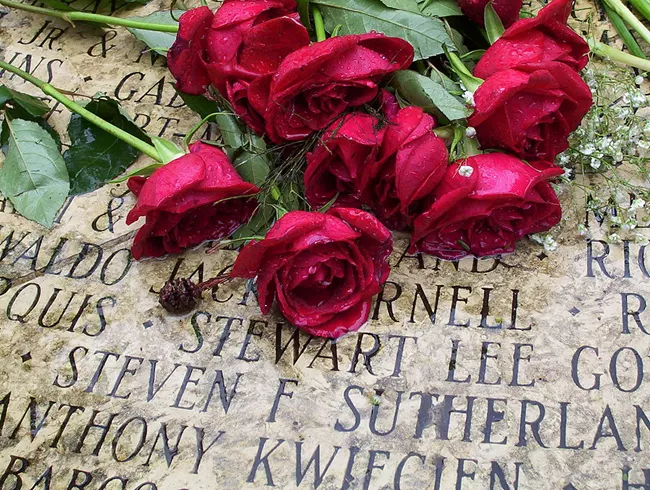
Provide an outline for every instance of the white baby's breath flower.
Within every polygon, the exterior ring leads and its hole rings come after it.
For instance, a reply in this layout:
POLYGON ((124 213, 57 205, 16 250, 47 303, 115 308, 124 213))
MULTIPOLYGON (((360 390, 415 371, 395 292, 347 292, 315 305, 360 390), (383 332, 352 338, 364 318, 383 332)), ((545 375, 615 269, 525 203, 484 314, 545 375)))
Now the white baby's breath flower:
POLYGON ((570 159, 569 155, 567 153, 563 153, 559 156, 559 160, 562 165, 565 165, 569 163, 570 159))
POLYGON ((546 235, 543 240, 543 246, 545 250, 545 251, 552 252, 556 251, 559 245, 558 244, 551 235, 546 235))
POLYGON ((636 85, 640 86, 644 82, 644 78, 640 75, 637 75, 634 80, 636 85))
POLYGON ((586 144, 580 148, 581 153, 588 156, 593 154, 596 150, 596 149, 595 145, 591 143, 586 144))
POLYGON ((636 228, 637 226, 637 221, 633 218, 631 217, 627 219, 621 224, 621 230, 625 232, 631 231, 631 230, 636 228))
POLYGON ((636 233, 635 236, 635 242, 642 245, 648 245, 650 242, 649 238, 641 233, 636 233))
POLYGON ((582 223, 581 223, 577 226, 578 234, 581 236, 585 236, 588 234, 588 230, 586 226, 582 223))
POLYGON ((527 237, 536 243, 540 245, 543 245, 544 241, 544 237, 542 235, 536 234, 532 234, 527 237))
POLYGON ((631 95, 631 98, 630 96, 632 106, 636 108, 640 107, 646 103, 646 97, 643 93, 639 91, 631 95))
POLYGON ((611 243, 618 243, 621 241, 621 237, 617 234, 615 233, 613 233, 607 236, 607 240, 611 243))
POLYGON ((474 127, 468 126, 466 129, 465 133, 468 138, 474 138, 476 135, 476 130, 474 127))
POLYGON ((608 220, 610 224, 617 225, 621 225, 622 223, 622 219, 618 216, 607 215, 607 220, 608 220))
POLYGON ((596 169, 600 168, 601 164, 601 160, 597 158, 593 158, 593 156, 590 161, 590 166, 595 169, 596 169))
POLYGON ((570 168, 564 168, 564 174, 561 176, 566 179, 570 179, 573 173, 573 170, 570 168))
POLYGON ((473 167, 465 165, 461 165, 458 171, 459 175, 463 176, 464 177, 470 177, 473 173, 474 170, 473 167))
POLYGON ((469 105, 473 107, 475 106, 474 95, 474 93, 469 91, 465 91, 462 96, 465 102, 469 105))
POLYGON ((632 211, 633 210, 642 209, 646 204, 645 200, 641 198, 635 198, 630 205, 629 209, 632 211))

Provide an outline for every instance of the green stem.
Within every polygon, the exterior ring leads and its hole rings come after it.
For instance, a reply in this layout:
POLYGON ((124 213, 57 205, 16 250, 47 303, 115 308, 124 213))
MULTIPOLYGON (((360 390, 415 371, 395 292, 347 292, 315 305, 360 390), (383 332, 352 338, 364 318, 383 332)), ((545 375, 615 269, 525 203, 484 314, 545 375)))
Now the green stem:
POLYGON ((55 88, 49 84, 10 64, 0 61, 0 68, 12 73, 31 83, 37 87, 45 94, 50 96, 59 102, 71 111, 78 114, 87 120, 105 131, 146 154, 158 162, 163 162, 155 147, 147 143, 119 128, 104 120, 86 109, 64 95, 55 88))
POLYGON ((312 14, 314 25, 315 32, 316 36, 318 42, 326 40, 326 34, 322 15, 319 9, 315 5, 312 9, 312 14))
POLYGON ((461 60, 456 53, 447 51, 446 55, 454 72, 459 76, 463 84, 467 90, 473 93, 483 83, 482 79, 473 76, 461 60))
POLYGON ((80 21, 105 24, 154 31, 176 33, 179 29, 178 25, 174 25, 156 24, 134 20, 90 13, 85 12, 73 11, 64 12, 51 9, 38 7, 17 2, 10 0, 0 0, 0 5, 31 12, 59 18, 69 22, 74 25, 74 21, 80 21))
POLYGON ((620 0, 604 0, 605 3, 613 10, 633 29, 647 42, 650 43, 650 31, 620 0))
POLYGON ((650 2, 647 0, 629 0, 630 4, 644 16, 648 20, 650 20, 650 2))
POLYGON ((614 11, 605 3, 602 4, 608 17, 615 29, 618 33, 631 54, 638 57, 646 59, 646 57, 636 40, 619 15, 614 11))
POLYGON ((640 69, 644 71, 650 71, 650 61, 645 59, 634 56, 589 38, 588 42, 592 53, 602 57, 640 69))

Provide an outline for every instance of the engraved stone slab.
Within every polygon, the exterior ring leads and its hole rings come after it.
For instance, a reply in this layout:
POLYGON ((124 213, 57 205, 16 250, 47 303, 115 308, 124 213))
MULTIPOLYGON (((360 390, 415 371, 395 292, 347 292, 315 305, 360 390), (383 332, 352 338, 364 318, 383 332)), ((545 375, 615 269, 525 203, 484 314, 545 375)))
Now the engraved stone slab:
MULTIPOLYGON (((650 250, 631 241, 607 244, 593 215, 584 216, 581 194, 562 193, 566 221, 557 233, 560 250, 547 254, 538 246, 523 242, 514 255, 498 259, 452 263, 407 254, 408 237, 397 235, 391 275, 362 331, 333 342, 302 335, 278 316, 262 317, 250 285, 242 281, 216 287, 190 316, 170 316, 158 306, 156 292, 169 277, 191 276, 198 282, 228 268, 236 257, 235 250, 207 254, 208 245, 165 260, 133 261, 128 250, 136 226, 126 227, 124 217, 135 201, 122 183, 68 200, 50 231, 17 215, 6 200, 0 208, 0 489, 208 490, 263 487, 341 489, 650 489, 650 393, 646 377, 650 348, 650 250), (586 220, 593 239, 577 236, 576 224, 586 220)), ((117 98, 148 133, 179 139, 198 119, 175 94, 163 58, 141 52, 145 47, 121 29, 104 29, 0 10, 0 56, 59 87, 89 96, 101 91, 117 98)), ((50 120, 63 133, 70 115, 56 104, 50 120)), ((36 95, 32 87, 2 72, 0 82, 36 95)), ((164 7, 155 1, 137 11, 141 15, 164 7)), ((583 21, 589 12, 577 10, 583 21)))

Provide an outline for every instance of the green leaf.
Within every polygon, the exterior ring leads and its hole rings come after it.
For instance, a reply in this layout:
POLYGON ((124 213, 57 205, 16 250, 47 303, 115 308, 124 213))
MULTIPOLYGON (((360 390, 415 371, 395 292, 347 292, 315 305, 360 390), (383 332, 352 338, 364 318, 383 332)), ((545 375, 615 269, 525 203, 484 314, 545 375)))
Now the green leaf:
POLYGON ((9 132, 6 120, 22 119, 36 122, 51 135, 60 151, 61 147, 61 142, 59 134, 49 124, 42 116, 49 113, 49 107, 44 102, 37 98, 11 89, 0 84, 0 110, 3 110, 5 119, 0 130, 0 145, 2 152, 6 155, 8 150, 9 132))
POLYGON ((176 92, 190 109, 197 113, 203 118, 220 111, 222 111, 222 107, 220 104, 201 95, 192 95, 184 93, 175 88, 176 92))
POLYGON ((502 35, 505 30, 502 22, 500 18, 496 12, 493 7, 492 1, 489 1, 484 10, 484 21, 486 33, 490 44, 494 44, 498 38, 502 35))
POLYGON ((2 109, 8 104, 20 107, 26 111, 30 116, 37 117, 47 114, 50 110, 47 104, 36 97, 13 90, 3 85, 0 85, 0 109, 2 109))
POLYGON ((185 152, 174 143, 170 141, 156 136, 151 137, 152 142, 163 162, 164 163, 168 163, 173 160, 185 154, 185 152))
MULTIPOLYGON (((172 33, 160 32, 134 28, 127 28, 135 37, 146 44, 150 48, 159 54, 166 55, 167 50, 172 46, 176 38, 176 34, 172 33)), ((177 19, 184 11, 181 10, 165 11, 159 11, 143 17, 131 17, 128 19, 158 24, 174 25, 178 25, 177 19)))
POLYGON ((281 187, 280 190, 281 197, 279 202, 286 211, 292 211, 301 209, 301 204, 305 202, 303 197, 304 191, 298 182, 289 182, 281 187))
POLYGON ((483 55, 485 54, 486 50, 484 49, 477 49, 475 50, 469 51, 461 56, 460 57, 463 62, 467 61, 478 62, 483 55))
POLYGON ((233 165, 243 179, 260 187, 265 181, 270 171, 266 144, 262 137, 253 134, 249 134, 243 147, 247 148, 235 158, 233 165))
POLYGON ((390 8, 400 10, 412 12, 419 14, 421 13, 416 0, 381 0, 381 3, 390 8))
POLYGON ((297 0, 297 8, 299 15, 300 21, 307 30, 311 32, 312 30, 310 19, 310 0, 297 0))
POLYGON ((259 236, 264 236, 273 223, 273 219, 275 216, 275 209, 270 205, 263 205, 261 202, 256 212, 248 223, 245 224, 234 232, 231 236, 231 239, 236 240, 240 240, 248 237, 259 236))
POLYGON ((212 116, 209 120, 217 124, 226 146, 236 149, 241 148, 243 144, 243 133, 238 122, 238 117, 233 114, 228 113, 224 106, 227 105, 208 99, 201 95, 190 95, 177 91, 180 96, 189 108, 196 112, 203 118, 212 116))
POLYGON ((8 121, 7 126, 9 134, 7 156, 0 170, 0 192, 12 202, 15 209, 22 215, 47 227, 51 226, 58 210, 66 199, 70 188, 68 175, 64 161, 53 138, 41 127, 36 122, 17 119, 8 121))
POLYGON ((467 118, 470 112, 464 104, 457 98, 449 93, 442 84, 437 83, 433 80, 410 70, 403 70, 395 73, 393 84, 400 95, 411 103, 437 115, 442 115, 450 121, 467 118))
POLYGON ((231 148, 235 149, 243 147, 243 134, 238 122, 238 118, 233 115, 225 113, 215 114, 215 120, 225 144, 231 148))
POLYGON ((317 5, 324 16, 325 27, 331 33, 337 24, 342 25, 341 34, 360 34, 372 31, 381 32, 388 36, 397 37, 407 40, 415 48, 415 60, 423 59, 443 53, 443 45, 454 50, 454 45, 447 32, 444 24, 440 19, 427 17, 419 14, 398 10, 389 9, 378 0, 312 0, 312 4, 317 5))
POLYGON ((434 67, 433 68, 429 76, 429 78, 438 84, 443 86, 444 89, 449 93, 453 95, 457 95, 462 96, 463 92, 459 84, 450 78, 445 74, 434 67))
POLYGON ((76 9, 72 8, 67 4, 61 1, 57 0, 41 0, 42 3, 46 6, 52 9, 65 12, 75 11, 76 9))
MULTIPOLYGON (((71 194, 81 194, 95 190, 122 173, 133 163, 140 154, 138 150, 89 122, 77 114, 73 114, 68 125, 68 131, 71 147, 63 154, 69 172, 71 185, 71 194)), ((86 109, 127 132, 149 143, 150 141, 146 134, 125 115, 116 101, 108 98, 104 97, 94 99, 85 105, 86 109)))
POLYGON ((266 155, 247 151, 244 151, 236 157, 233 164, 240 176, 246 181, 254 184, 259 187, 264 183, 269 173, 270 169, 266 155))
POLYGON ((419 8, 422 14, 427 16, 434 17, 461 16, 463 15, 461 10, 456 0, 418 0, 419 8))

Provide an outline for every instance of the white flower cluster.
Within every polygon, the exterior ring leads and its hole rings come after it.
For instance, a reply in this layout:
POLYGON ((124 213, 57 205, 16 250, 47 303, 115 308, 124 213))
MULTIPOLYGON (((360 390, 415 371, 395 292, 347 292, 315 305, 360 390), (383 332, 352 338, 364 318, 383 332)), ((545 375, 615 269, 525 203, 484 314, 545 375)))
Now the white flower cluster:
POLYGON ((529 235, 529 238, 538 244, 543 246, 545 251, 549 252, 553 252, 558 249, 559 245, 552 235, 548 233, 544 234, 535 234, 529 235))
MULTIPOLYGON (((591 196, 587 203, 586 208, 597 216, 609 230, 606 239, 612 243, 619 243, 624 238, 629 238, 631 232, 641 225, 647 225, 650 221, 650 217, 646 214, 639 218, 638 213, 646 210, 650 207, 644 199, 638 197, 629 202, 629 196, 623 195, 623 193, 615 193, 610 196, 610 200, 606 202, 596 196, 591 196), (628 204, 623 204, 627 198, 628 204)), ((642 233, 635 233, 634 238, 636 242, 644 244, 648 242, 648 237, 642 233)), ((582 236, 589 236, 589 231, 584 224, 578 224, 578 234, 582 236)))
POLYGON ((650 104, 648 98, 638 87, 643 81, 642 77, 633 78, 602 73, 596 74, 588 68, 583 74, 594 95, 594 105, 583 121, 583 124, 570 136, 570 148, 559 156, 558 163, 561 167, 574 169, 574 173, 567 173, 563 176, 568 179, 573 175, 592 172, 606 172, 623 163, 630 163, 637 166, 643 175, 650 175, 650 171, 645 160, 650 146, 650 122, 643 115, 637 114, 637 110, 650 104), (611 96, 622 92, 623 96, 611 96))

